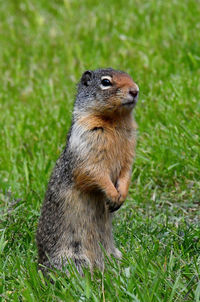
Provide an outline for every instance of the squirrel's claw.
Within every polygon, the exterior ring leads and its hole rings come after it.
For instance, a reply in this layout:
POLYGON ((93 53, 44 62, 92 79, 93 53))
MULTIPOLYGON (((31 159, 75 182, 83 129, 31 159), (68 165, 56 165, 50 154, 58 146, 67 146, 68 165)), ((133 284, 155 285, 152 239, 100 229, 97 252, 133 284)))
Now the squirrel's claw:
POLYGON ((121 206, 123 202, 121 202, 121 196, 119 193, 119 197, 117 202, 111 201, 112 200, 107 200, 106 203, 108 207, 109 212, 111 213, 117 211, 121 206))

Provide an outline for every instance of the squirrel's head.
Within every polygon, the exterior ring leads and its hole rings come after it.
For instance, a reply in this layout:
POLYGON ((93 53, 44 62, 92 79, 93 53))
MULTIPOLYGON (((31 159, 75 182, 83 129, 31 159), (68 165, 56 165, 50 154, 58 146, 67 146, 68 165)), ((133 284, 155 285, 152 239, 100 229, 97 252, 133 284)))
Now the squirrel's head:
POLYGON ((114 114, 130 112, 135 106, 137 102, 138 98, 139 89, 137 85, 127 73, 120 71, 115 70, 111 68, 105 69, 99 69, 92 71, 89 70, 84 72, 78 85, 78 91, 74 109, 78 111, 89 112, 93 112, 99 114, 107 115, 108 116, 114 114))

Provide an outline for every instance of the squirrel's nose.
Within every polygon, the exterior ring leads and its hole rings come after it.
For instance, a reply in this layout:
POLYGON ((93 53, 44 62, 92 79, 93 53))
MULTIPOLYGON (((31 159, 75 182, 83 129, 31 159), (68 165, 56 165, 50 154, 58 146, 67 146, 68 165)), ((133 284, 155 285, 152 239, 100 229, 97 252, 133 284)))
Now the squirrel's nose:
POLYGON ((138 96, 139 90, 134 88, 130 88, 129 91, 130 95, 134 98, 136 98, 138 96))

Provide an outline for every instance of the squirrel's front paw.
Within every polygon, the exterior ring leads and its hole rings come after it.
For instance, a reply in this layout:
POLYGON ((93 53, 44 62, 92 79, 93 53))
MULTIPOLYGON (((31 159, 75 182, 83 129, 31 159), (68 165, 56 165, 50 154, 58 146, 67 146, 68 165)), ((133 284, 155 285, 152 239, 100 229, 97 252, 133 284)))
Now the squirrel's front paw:
POLYGON ((109 212, 113 212, 119 209, 121 206, 123 202, 121 198, 121 195, 118 191, 117 194, 116 194, 108 199, 106 202, 107 206, 108 206, 109 212))
POLYGON ((108 209, 110 213, 117 211, 121 206, 123 204, 112 203, 114 202, 109 201, 107 202, 106 202, 108 206, 108 209))
POLYGON ((118 191, 121 196, 120 195, 120 200, 118 200, 122 203, 124 202, 127 196, 128 192, 128 188, 127 184, 125 184, 122 182, 118 182, 116 187, 118 191))
POLYGON ((121 195, 116 189, 113 193, 112 191, 112 195, 111 193, 108 197, 110 201, 110 202, 119 204, 120 203, 121 195))

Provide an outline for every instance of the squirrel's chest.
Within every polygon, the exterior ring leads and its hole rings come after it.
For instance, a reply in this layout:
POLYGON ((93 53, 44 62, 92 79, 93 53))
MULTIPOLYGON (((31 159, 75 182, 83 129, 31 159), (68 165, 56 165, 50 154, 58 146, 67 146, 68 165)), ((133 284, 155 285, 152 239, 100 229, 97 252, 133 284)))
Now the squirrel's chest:
POLYGON ((116 131, 112 133, 108 133, 105 139, 106 156, 107 160, 107 164, 110 171, 111 175, 113 175, 113 178, 118 177, 118 175, 123 167, 132 162, 134 156, 134 152, 136 139, 133 130, 127 129, 129 130, 117 131, 116 131))

